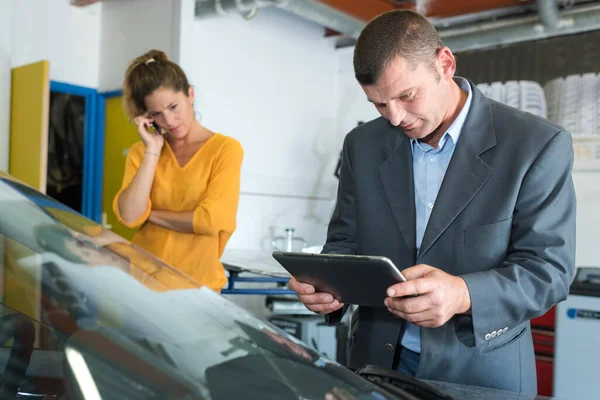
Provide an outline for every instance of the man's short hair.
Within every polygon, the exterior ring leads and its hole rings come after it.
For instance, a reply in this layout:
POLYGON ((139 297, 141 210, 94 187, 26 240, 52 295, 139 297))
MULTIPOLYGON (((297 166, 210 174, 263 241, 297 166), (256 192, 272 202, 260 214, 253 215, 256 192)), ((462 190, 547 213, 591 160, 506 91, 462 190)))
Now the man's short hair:
POLYGON ((434 26, 422 15, 411 10, 395 10, 380 15, 369 22, 362 31, 356 43, 354 54, 354 64, 355 76, 360 84, 368 85, 375 84, 379 79, 390 62, 399 55, 416 67, 420 63, 425 63, 433 65, 436 56, 443 44, 434 26))

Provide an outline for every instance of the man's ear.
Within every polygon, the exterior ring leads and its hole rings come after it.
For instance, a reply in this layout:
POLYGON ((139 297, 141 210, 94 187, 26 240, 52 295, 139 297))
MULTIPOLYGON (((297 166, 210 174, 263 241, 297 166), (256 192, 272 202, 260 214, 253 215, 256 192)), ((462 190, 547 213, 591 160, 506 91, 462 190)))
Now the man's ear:
POLYGON ((436 58, 438 65, 442 68, 441 72, 445 78, 451 79, 453 77, 456 70, 456 63, 455 58, 452 52, 448 47, 444 46, 439 51, 436 58))

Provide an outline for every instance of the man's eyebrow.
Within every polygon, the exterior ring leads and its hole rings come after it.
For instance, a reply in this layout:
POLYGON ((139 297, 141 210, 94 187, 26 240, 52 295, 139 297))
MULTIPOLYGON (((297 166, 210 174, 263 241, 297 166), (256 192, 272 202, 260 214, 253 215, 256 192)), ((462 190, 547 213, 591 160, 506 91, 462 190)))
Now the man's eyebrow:
POLYGON ((405 95, 413 91, 417 88, 416 84, 415 86, 410 87, 401 92, 398 96, 395 97, 400 97, 405 95))
MULTIPOLYGON (((403 96, 409 93, 415 89, 417 88, 417 86, 413 86, 404 90, 398 95, 393 97, 394 98, 398 98, 403 96)), ((367 97, 367 100, 372 103, 375 104, 384 104, 386 103, 377 102, 367 97)))

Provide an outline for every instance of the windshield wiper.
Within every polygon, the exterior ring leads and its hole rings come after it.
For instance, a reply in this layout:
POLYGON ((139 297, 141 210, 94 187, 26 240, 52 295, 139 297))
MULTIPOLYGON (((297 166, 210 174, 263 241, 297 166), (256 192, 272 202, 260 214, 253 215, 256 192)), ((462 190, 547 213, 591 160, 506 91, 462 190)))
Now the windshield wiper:
POLYGON ((435 388, 412 377, 391 369, 377 367, 371 365, 367 365, 355 371, 355 373, 375 384, 383 387, 389 390, 396 389, 402 391, 397 393, 406 396, 407 393, 411 395, 416 399, 421 400, 455 400, 452 396, 443 393, 435 388))

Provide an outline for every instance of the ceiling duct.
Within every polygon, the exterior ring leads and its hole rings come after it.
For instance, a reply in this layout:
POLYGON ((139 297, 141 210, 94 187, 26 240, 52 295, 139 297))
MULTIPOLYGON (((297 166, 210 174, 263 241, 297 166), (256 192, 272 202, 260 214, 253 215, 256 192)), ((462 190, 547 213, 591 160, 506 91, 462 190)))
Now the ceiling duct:
POLYGON ((545 27, 551 29, 557 28, 559 26, 561 18, 560 19, 559 9, 558 5, 555 0, 537 0, 537 9, 540 20, 545 27))
MULTIPOLYGON (((455 52, 485 48, 519 42, 543 39, 555 36, 579 33, 600 29, 600 0, 537 0, 535 4, 528 4, 442 18, 430 18, 446 45, 455 52)), ((196 0, 196 16, 200 18, 211 15, 239 13, 247 18, 255 16, 259 9, 269 6, 277 7, 346 35, 355 40, 366 23, 317 0, 196 0)), ((346 38, 343 45, 353 45, 354 41, 346 38)))
POLYGON ((202 18, 219 14, 224 15, 237 13, 247 18, 253 17, 261 8, 272 6, 282 9, 318 24, 352 37, 357 38, 365 23, 341 11, 315 0, 196 0, 195 16, 199 18, 202 18))
POLYGON ((337 9, 315 0, 289 0, 281 3, 278 7, 321 25, 354 38, 358 38, 359 34, 365 25, 365 22, 351 16, 337 9))
POLYGON ((580 33, 600 29, 600 4, 591 4, 571 7, 560 12, 554 0, 537 0, 537 14, 518 17, 508 17, 492 21, 480 22, 454 28, 438 29, 439 33, 445 44, 455 52, 485 48, 513 43, 543 39, 556 36, 580 33))
POLYGON ((259 9, 281 3, 277 0, 200 0, 196 0, 195 7, 195 16, 199 18, 207 17, 217 15, 222 15, 239 14, 248 19, 255 16, 259 9))

